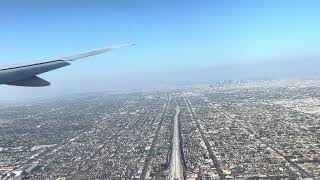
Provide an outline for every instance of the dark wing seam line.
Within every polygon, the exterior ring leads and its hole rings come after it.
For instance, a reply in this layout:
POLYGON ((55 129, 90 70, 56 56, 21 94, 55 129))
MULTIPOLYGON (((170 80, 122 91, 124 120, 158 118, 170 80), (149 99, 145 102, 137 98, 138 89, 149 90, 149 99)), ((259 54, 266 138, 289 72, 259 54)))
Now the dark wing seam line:
POLYGON ((0 69, 0 71, 7 70, 15 69, 27 67, 31 67, 32 66, 45 64, 55 62, 62 62, 65 60, 53 60, 55 61, 50 61, 46 62, 38 63, 27 65, 15 67, 10 68, 0 69))

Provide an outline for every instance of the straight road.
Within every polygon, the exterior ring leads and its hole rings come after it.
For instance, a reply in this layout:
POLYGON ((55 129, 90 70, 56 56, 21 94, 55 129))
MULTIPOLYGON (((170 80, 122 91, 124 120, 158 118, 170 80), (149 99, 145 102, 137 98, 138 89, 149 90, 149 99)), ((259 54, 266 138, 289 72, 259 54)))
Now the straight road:
POLYGON ((172 147, 171 158, 169 174, 169 179, 172 180, 182 180, 184 179, 183 174, 183 168, 181 156, 180 142, 179 135, 179 120, 180 108, 178 104, 176 107, 176 113, 174 117, 174 126, 173 130, 172 147))
POLYGON ((159 132, 163 122, 167 109, 167 107, 170 101, 170 98, 168 97, 166 102, 163 107, 163 109, 161 114, 161 118, 159 123, 154 137, 152 143, 151 148, 150 148, 147 156, 145 160, 144 166, 142 170, 141 177, 140 175, 140 180, 143 180, 147 178, 147 173, 149 169, 150 162, 155 151, 155 146, 158 140, 159 136, 159 132))
POLYGON ((220 167, 220 163, 217 158, 214 154, 212 150, 212 148, 209 142, 206 137, 204 132, 200 125, 199 121, 194 112, 191 106, 190 99, 189 101, 188 97, 184 96, 184 99, 187 105, 192 116, 193 121, 194 120, 201 135, 201 137, 208 151, 210 157, 213 162, 215 167, 218 172, 218 174, 221 180, 225 180, 226 179, 224 174, 220 167))

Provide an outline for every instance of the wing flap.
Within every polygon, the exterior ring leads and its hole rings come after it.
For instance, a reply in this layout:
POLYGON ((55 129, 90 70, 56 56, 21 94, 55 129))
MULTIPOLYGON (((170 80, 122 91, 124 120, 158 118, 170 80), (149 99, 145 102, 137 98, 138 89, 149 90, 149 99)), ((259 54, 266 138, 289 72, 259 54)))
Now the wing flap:
POLYGON ((32 87, 40 87, 49 86, 50 84, 51 83, 37 76, 33 76, 27 79, 15 81, 7 83, 7 85, 19 86, 32 87))

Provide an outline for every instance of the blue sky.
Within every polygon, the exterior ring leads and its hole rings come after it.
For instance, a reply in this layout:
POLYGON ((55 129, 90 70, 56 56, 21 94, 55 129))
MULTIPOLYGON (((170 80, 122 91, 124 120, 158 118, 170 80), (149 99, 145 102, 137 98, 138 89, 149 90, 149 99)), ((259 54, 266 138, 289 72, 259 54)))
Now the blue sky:
MULTIPOLYGON (((96 77, 105 77, 107 81, 127 75, 149 73, 163 73, 191 68, 198 68, 234 64, 256 63, 263 61, 272 61, 282 58, 313 56, 319 56, 320 33, 320 1, 314 0, 260 0, 243 0, 189 1, 113 0, 90 1, 86 0, 50 0, 46 1, 38 0, 21 1, 15 0, 2 0, 0 6, 0 20, 1 24, 0 33, 0 65, 9 64, 50 57, 117 44, 126 43, 136 43, 136 46, 89 58, 75 63, 70 67, 46 74, 41 76, 53 82, 54 87, 49 87, 50 91, 59 92, 70 91, 81 88, 77 83, 89 81, 96 77)), ((13 98, 18 94, 28 96, 41 90, 35 90, 7 87, 0 87, 0 94, 6 94, 9 90, 13 98)))

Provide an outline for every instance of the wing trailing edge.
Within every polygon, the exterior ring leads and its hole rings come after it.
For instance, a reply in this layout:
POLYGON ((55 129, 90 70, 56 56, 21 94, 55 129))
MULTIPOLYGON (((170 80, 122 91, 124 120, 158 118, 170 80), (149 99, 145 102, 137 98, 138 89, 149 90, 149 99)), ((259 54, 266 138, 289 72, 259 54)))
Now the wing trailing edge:
POLYGON ((51 83, 43 79, 36 76, 33 76, 27 79, 15 81, 7 83, 7 85, 19 86, 34 87, 40 87, 49 86, 50 84, 51 83))

